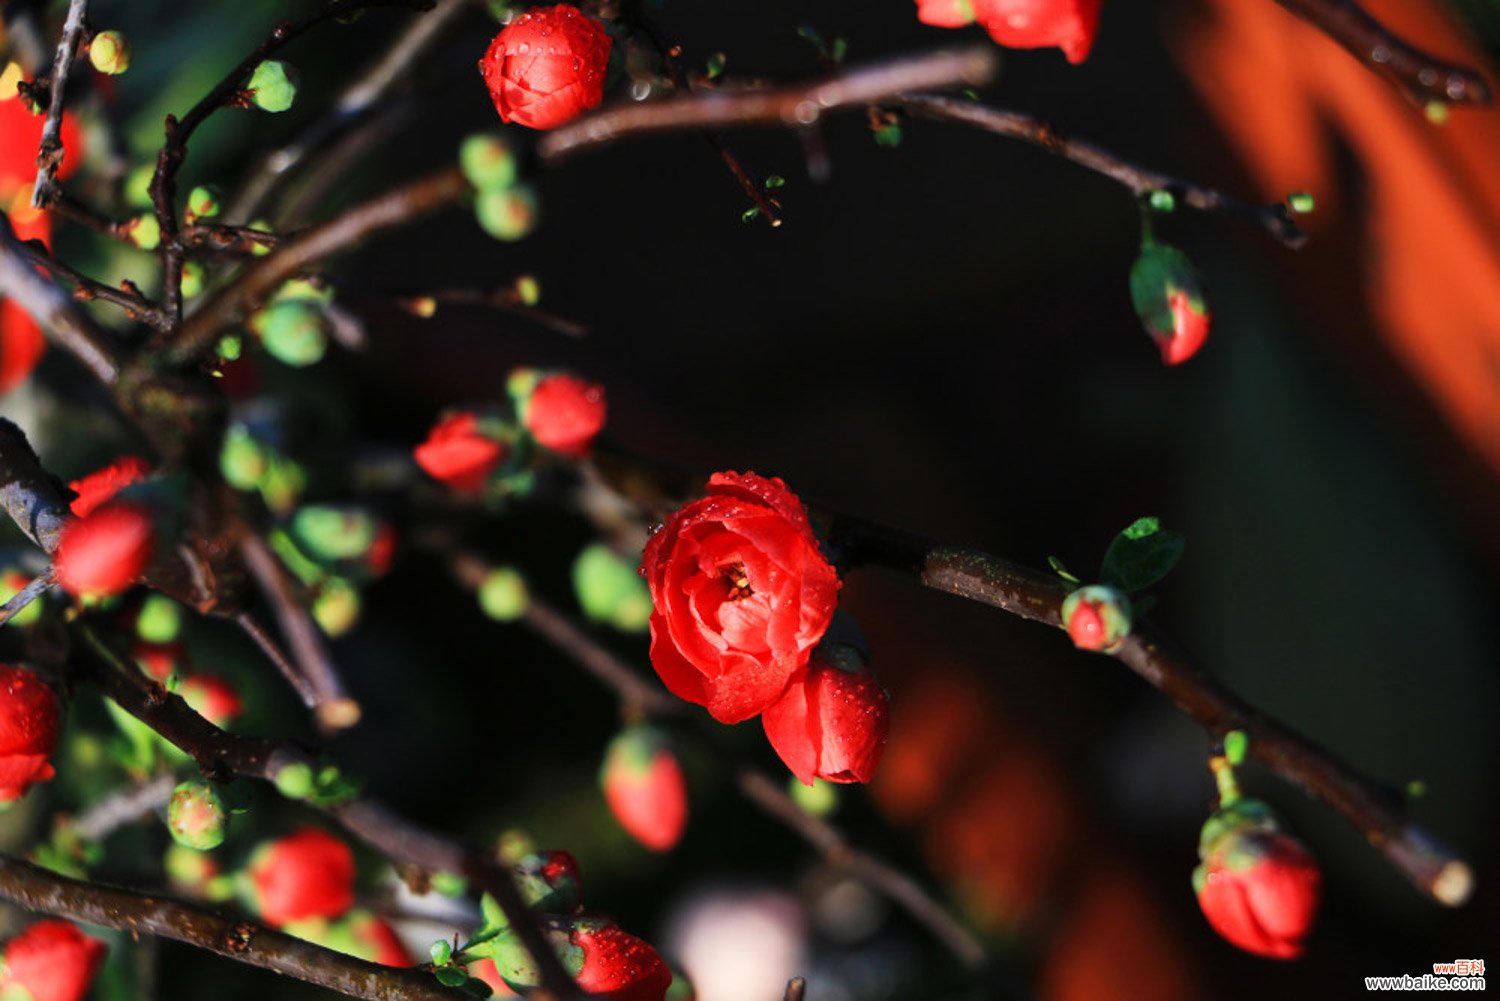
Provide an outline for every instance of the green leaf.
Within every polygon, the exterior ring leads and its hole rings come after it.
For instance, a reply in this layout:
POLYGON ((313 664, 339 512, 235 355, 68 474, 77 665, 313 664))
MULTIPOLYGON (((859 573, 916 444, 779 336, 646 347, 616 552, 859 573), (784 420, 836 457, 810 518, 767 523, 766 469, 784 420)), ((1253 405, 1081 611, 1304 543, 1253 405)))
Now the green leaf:
POLYGON ((485 982, 477 978, 470 977, 460 986, 464 991, 477 998, 487 998, 491 996, 493 992, 492 988, 485 982))
POLYGON ((1225 734, 1223 741, 1225 756, 1231 766, 1239 766, 1244 762, 1249 746, 1249 737, 1243 730, 1233 730, 1225 734))
POLYGON ((832 43, 829 54, 834 63, 842 63, 847 55, 848 45, 847 40, 841 36, 835 38, 832 43))
POLYGON ((1165 577, 1181 558, 1186 540, 1178 533, 1162 529, 1158 518, 1148 517, 1136 520, 1113 540, 1106 552, 1100 572, 1100 579, 1127 592, 1137 592, 1153 585, 1165 577))
POLYGON ((741 219, 742 222, 747 223, 752 222, 759 214, 761 210, 757 207, 751 207, 742 214, 741 219))
POLYGON ((881 126, 874 131, 874 139, 877 145, 888 148, 894 148, 900 145, 903 137, 902 128, 898 125, 893 124, 881 126))
POLYGON ((462 987, 469 978, 465 972, 451 967, 440 967, 435 972, 436 979, 445 986, 452 987, 462 987))
POLYGON ((1048 563, 1051 568, 1058 576, 1064 580, 1074 584, 1081 584, 1081 580, 1070 572, 1059 558, 1050 554, 1047 558, 1048 563))

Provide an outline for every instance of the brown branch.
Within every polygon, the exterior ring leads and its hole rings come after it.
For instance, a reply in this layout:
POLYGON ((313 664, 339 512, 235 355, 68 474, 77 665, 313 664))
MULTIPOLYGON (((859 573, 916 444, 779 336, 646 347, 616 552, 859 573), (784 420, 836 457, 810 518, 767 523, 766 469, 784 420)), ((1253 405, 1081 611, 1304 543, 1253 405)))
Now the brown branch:
POLYGON ((66 822, 69 830, 85 841, 99 841, 121 827, 147 817, 167 805, 178 782, 178 776, 170 772, 165 772, 144 781, 131 784, 108 794, 80 814, 66 822))
POLYGON ((1259 205, 1239 200, 1212 189, 1134 164, 1105 149, 1084 140, 1068 137, 1050 123, 1013 111, 989 107, 968 101, 929 94, 900 94, 882 103, 919 117, 968 125, 1002 136, 1023 140, 1114 180, 1140 197, 1154 191, 1168 191, 1180 202, 1198 210, 1233 216, 1256 225, 1287 246, 1294 248, 1304 245, 1307 238, 1284 204, 1259 205))
POLYGON ((49 554, 56 548, 62 529, 73 518, 62 484, 44 470, 38 457, 21 429, 11 421, 0 417, 0 507, 35 544, 49 554))
POLYGON ((165 330, 168 325, 165 315, 156 304, 139 294, 110 286, 88 276, 52 256, 40 241, 28 241, 19 245, 33 263, 70 282, 75 286, 73 297, 81 301, 98 300, 108 302, 121 308, 131 319, 145 322, 157 330, 165 330))
MULTIPOLYGON (((120 707, 192 757, 207 777, 242 776, 274 783, 281 770, 292 765, 316 768, 316 763, 301 749, 288 743, 226 733, 199 715, 180 697, 122 661, 86 623, 78 623, 75 631, 83 640, 82 655, 71 659, 80 674, 120 707)), ((396 863, 431 872, 448 872, 460 875, 495 898, 539 970, 543 988, 559 1001, 583 996, 550 947, 531 912, 522 901, 509 872, 491 852, 426 829, 371 800, 358 798, 320 808, 349 833, 396 863)))
POLYGON ((396 304, 413 315, 425 318, 438 306, 445 304, 482 306, 505 311, 521 317, 549 330, 570 338, 581 339, 588 336, 588 328, 582 324, 542 309, 525 305, 513 284, 489 290, 456 288, 437 290, 426 294, 402 297, 396 304))
POLYGON ((36 159, 38 169, 32 193, 32 206, 38 208, 45 207, 55 186, 56 173, 64 155, 60 133, 65 101, 65 91, 69 73, 85 27, 88 0, 71 0, 49 78, 49 104, 36 159))
POLYGON ((101 382, 107 385, 114 383, 119 373, 119 363, 109 336, 75 305, 63 290, 36 273, 23 246, 16 238, 8 219, 0 212, 0 297, 11 298, 36 320, 49 335, 84 365, 101 382))
MULTIPOLYGON (((1400 795, 1323 748, 1251 706, 1145 628, 1138 626, 1114 656, 1170 699, 1180 710, 1198 722, 1215 742, 1232 730, 1242 730, 1249 738, 1249 753, 1310 796, 1331 805, 1419 889, 1444 905, 1459 906, 1470 896, 1474 878, 1468 864, 1405 817, 1400 795)), ((827 515, 830 544, 843 568, 872 563, 913 575, 926 587, 997 607, 1022 617, 1061 629, 1060 605, 1069 588, 1058 578, 982 552, 939 544, 839 514, 827 515)))
POLYGON ((279 23, 265 40, 236 66, 206 95, 180 119, 169 115, 165 123, 165 141, 158 155, 156 168, 149 190, 161 233, 160 256, 163 274, 163 307, 175 327, 181 321, 181 278, 184 253, 176 211, 176 176, 186 156, 189 140, 198 127, 216 110, 229 104, 239 92, 244 81, 258 65, 292 39, 323 22, 372 7, 398 6, 429 10, 435 0, 334 0, 328 7, 299 21, 279 23))
POLYGON ((374 233, 400 226, 456 201, 468 192, 468 187, 456 165, 411 182, 369 200, 285 243, 213 296, 184 326, 179 336, 170 344, 169 359, 174 364, 187 364, 203 355, 216 344, 221 330, 284 282, 317 261, 362 242, 374 233))
POLYGON ((55 569, 49 565, 44 571, 32 579, 28 584, 0 606, 0 625, 3 625, 52 588, 56 584, 55 569))
POLYGON ((306 685, 298 690, 316 714, 324 730, 336 731, 354 726, 362 716, 360 706, 346 691, 319 629, 308 612, 297 599, 292 582, 277 558, 258 534, 248 531, 241 540, 240 550, 246 566, 269 602, 306 685))
POLYGON ((369 1001, 458 1001, 470 995, 440 985, 433 977, 417 968, 389 967, 348 956, 249 921, 234 919, 210 909, 158 895, 64 877, 8 855, 0 855, 0 897, 27 909, 134 934, 142 933, 182 942, 219 955, 369 1001))
POLYGON ((992 47, 978 47, 905 58, 846 72, 810 83, 759 90, 716 90, 649 102, 618 105, 590 115, 546 134, 537 145, 540 158, 550 163, 636 135, 746 126, 778 126, 800 128, 815 124, 825 112, 868 105, 908 91, 982 85, 994 76, 998 62, 992 47))
POLYGON ((1467 104, 1487 104, 1491 98, 1489 84, 1475 69, 1449 63, 1417 48, 1395 35, 1352 0, 1276 0, 1283 8, 1316 26, 1365 65, 1398 87, 1409 98, 1422 106, 1432 102, 1467 104))
POLYGON ((806 990, 806 982, 804 978, 798 977, 789 980, 784 993, 783 1001, 804 1001, 806 990))

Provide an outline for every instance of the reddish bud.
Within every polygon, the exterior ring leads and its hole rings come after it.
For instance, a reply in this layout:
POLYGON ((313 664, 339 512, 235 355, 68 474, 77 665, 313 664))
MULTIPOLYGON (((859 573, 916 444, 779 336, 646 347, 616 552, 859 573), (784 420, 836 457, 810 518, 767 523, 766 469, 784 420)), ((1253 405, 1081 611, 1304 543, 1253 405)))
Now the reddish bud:
POLYGON ((56 698, 51 688, 31 672, 19 667, 0 664, 0 803, 12 801, 22 796, 33 783, 49 780, 56 773, 48 760, 57 747, 60 727, 60 716, 56 698))
POLYGON ((159 682, 164 682, 174 674, 180 673, 179 666, 186 663, 186 649, 181 643, 170 643, 164 644, 139 641, 131 649, 131 658, 147 675, 159 682))
POLYGON ((917 16, 920 22, 937 27, 958 28, 973 22, 975 18, 974 4, 969 0, 916 0, 918 9, 917 16))
POLYGON ((1300 956, 1319 905, 1321 877, 1315 857, 1298 840, 1280 829, 1268 807, 1256 801, 1242 799, 1214 814, 1205 825, 1200 847, 1202 862, 1192 876, 1200 906, 1212 927, 1226 940, 1244 950, 1267 958, 1290 959, 1300 956))
POLYGON ((62 530, 54 557, 54 565, 60 585, 74 596, 107 596, 121 592, 135 582, 150 560, 155 532, 149 510, 138 504, 117 500, 71 522, 62 530))
POLYGON ((815 652, 804 673, 793 678, 783 696, 763 712, 762 720, 768 739, 784 763, 804 784, 811 785, 815 777, 842 783, 870 781, 883 753, 889 728, 889 696, 866 666, 859 662, 852 670, 831 664, 821 653, 815 652))
POLYGON ((221 844, 225 838, 226 812, 222 800, 211 783, 203 780, 189 780, 181 783, 175 788, 168 805, 168 828, 175 842, 186 847, 201 851, 212 849, 221 844))
POLYGON ((590 993, 609 993, 615 1001, 662 1001, 672 981, 671 971, 650 945, 608 921, 590 919, 578 922, 569 937, 570 943, 582 951, 582 967, 574 974, 578 985, 590 993))
POLYGON ((971 0, 975 18, 996 43, 1007 47, 1024 49, 1054 47, 1060 48, 1069 62, 1076 64, 1087 59, 1096 34, 1102 0, 971 0))
POLYGON ((1129 633, 1132 625, 1130 601, 1124 593, 1109 585, 1090 585, 1074 590, 1065 600, 1060 611, 1063 623, 1075 645, 1081 649, 1108 652, 1116 649, 1129 633))
POLYGON ((197 673, 182 680, 177 692, 194 711, 216 726, 223 727, 239 716, 243 710, 243 701, 233 685, 221 677, 205 673, 197 673))
POLYGON ((539 443, 557 452, 574 457, 585 456, 594 438, 604 426, 606 417, 606 397, 602 385, 567 375, 555 374, 546 376, 536 385, 525 406, 524 421, 527 428, 539 443))
POLYGON ((1133 304, 1145 327, 1160 348, 1163 364, 1176 365, 1193 356, 1206 341, 1211 328, 1211 314, 1207 305, 1204 284, 1201 277, 1187 256, 1175 247, 1148 241, 1131 269, 1130 285, 1133 304))
POLYGON ((310 918, 336 918, 352 906, 355 869, 353 854, 344 842, 320 829, 307 828, 259 848, 252 859, 250 870, 256 906, 267 923, 277 926, 310 918))
POLYGON ((601 103, 612 41, 601 23, 567 4, 534 8, 515 17, 494 39, 478 65, 502 121, 537 129, 554 129, 601 103))
POLYGON ((513 876, 523 900, 527 905, 549 914, 572 915, 581 908, 581 874, 576 859, 566 851, 552 850, 527 853, 514 863, 513 876))
POLYGON ((33 1001, 80 1001, 86 993, 105 955, 105 943, 84 934, 73 923, 63 920, 44 920, 33 924, 9 942, 4 953, 4 971, 0 978, 0 994, 9 997, 20 988, 33 1001))
POLYGON ((476 414, 465 411, 448 415, 432 428, 426 441, 414 449, 415 462, 426 472, 460 494, 476 494, 482 491, 489 476, 504 461, 507 450, 503 443, 480 432, 476 414))
POLYGON ((633 725, 620 732, 609 745, 599 779, 608 805, 621 826, 638 841, 652 851, 663 852, 673 847, 680 838, 687 819, 687 790, 683 770, 666 734, 657 728, 644 725, 633 725))

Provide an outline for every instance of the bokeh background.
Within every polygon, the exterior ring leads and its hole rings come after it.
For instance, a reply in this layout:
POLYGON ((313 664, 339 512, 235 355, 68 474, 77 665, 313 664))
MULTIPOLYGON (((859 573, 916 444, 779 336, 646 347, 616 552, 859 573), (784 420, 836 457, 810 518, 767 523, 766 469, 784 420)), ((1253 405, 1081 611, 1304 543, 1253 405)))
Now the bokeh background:
MULTIPOLYGON (((985 101, 1037 114, 1140 163, 1265 201, 1306 189, 1319 198, 1309 247, 1294 252, 1233 219, 1178 212, 1158 232, 1191 253, 1210 283, 1217 325, 1207 347, 1185 366, 1165 370, 1130 307, 1126 280, 1140 234, 1130 193, 1042 150, 947 124, 910 122, 897 149, 878 148, 861 114, 829 117, 818 129, 833 171, 815 183, 800 138, 774 129, 729 137, 752 171, 783 176, 784 227, 742 221, 746 200, 701 136, 634 140, 534 174, 544 221, 525 242, 498 244, 458 210, 373 242, 330 266, 341 302, 366 321, 370 345, 278 381, 309 402, 309 437, 408 448, 447 404, 498 398, 514 365, 570 366, 608 386, 614 443, 685 467, 773 473, 824 505, 1042 566, 1052 554, 1086 577, 1116 530, 1147 513, 1188 535, 1187 558, 1160 589, 1152 620, 1250 700, 1393 784, 1425 783, 1413 814, 1475 862, 1479 890, 1466 908, 1449 913, 1414 892, 1330 810, 1252 768, 1247 784, 1281 809, 1326 866, 1325 909, 1305 959, 1288 965, 1253 959, 1218 940, 1199 915, 1189 882, 1199 824, 1213 803, 1202 732, 1115 662, 1074 652, 1063 637, 872 570, 850 576, 843 603, 862 620, 895 708, 889 755, 873 788, 842 793, 837 817, 860 841, 915 868, 986 937, 1003 968, 996 994, 1041 999, 1339 997, 1361 991, 1363 975, 1419 973, 1456 958, 1498 959, 1495 625, 1500 479, 1500 120, 1494 110, 1455 109, 1443 127, 1270 0, 1113 1, 1088 62, 1070 67, 1056 51, 1008 53, 985 101), (588 327, 576 341, 504 312, 448 307, 424 321, 396 309, 396 298, 439 288, 492 286, 535 274, 548 309, 588 327)), ((712 761, 690 760, 694 818, 680 848, 662 858, 638 848, 609 820, 593 776, 619 715, 611 699, 530 635, 486 622, 434 562, 412 554, 370 592, 363 626, 334 648, 367 717, 332 749, 380 795, 429 822, 487 839, 515 825, 580 857, 591 903, 695 966, 705 1001, 772 999, 788 976, 807 975, 814 1000, 973 996, 954 964, 905 918, 824 867, 807 848, 737 799, 712 761)), ((984 38, 920 26, 907 0, 651 5, 648 16, 694 67, 723 51, 730 74, 791 80, 818 72, 801 25, 848 39, 850 63, 984 38)), ((111 95, 131 165, 150 156, 165 112, 182 112, 278 18, 313 9, 298 3, 100 3, 93 20, 131 34, 136 62, 111 95)), ((463 135, 497 125, 474 65, 495 25, 476 8, 390 99, 390 130, 309 198, 290 188, 278 217, 301 225, 452 158, 463 135)), ((290 46, 305 86, 289 114, 220 113, 195 142, 182 179, 232 184, 260 148, 292 136, 409 16, 379 11, 290 46)), ((591 530, 564 512, 532 510, 459 525, 473 545, 525 568, 539 591, 568 601, 567 567, 591 530)), ((82 377, 55 351, 30 389, 0 401, 0 413, 64 428, 47 445, 83 470, 101 450, 82 377)), ((1486 4, 1369 3, 1440 54, 1485 64, 1496 26, 1486 4)), ((166 946, 157 980, 162 998, 316 995, 299 986, 166 946)), ((149 274, 147 256, 102 258, 87 235, 59 226, 58 247, 121 273, 149 274)), ((269 691, 254 704, 250 728, 285 733, 298 710, 269 691)), ((132 833, 109 856, 121 877, 153 849, 151 832, 132 833)), ((750 722, 736 737, 769 768, 779 767, 750 722)), ((206 629, 205 656, 240 657, 234 644, 206 629)), ((645 640, 612 638, 644 669, 645 640)))

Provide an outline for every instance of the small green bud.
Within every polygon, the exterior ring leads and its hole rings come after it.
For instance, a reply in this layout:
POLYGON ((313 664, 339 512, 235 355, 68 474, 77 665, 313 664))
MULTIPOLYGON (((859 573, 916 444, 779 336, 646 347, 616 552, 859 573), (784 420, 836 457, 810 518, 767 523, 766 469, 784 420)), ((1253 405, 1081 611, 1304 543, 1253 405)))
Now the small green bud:
POLYGON ((512 370, 507 377, 506 388, 507 393, 517 405, 520 416, 524 418, 525 405, 545 374, 536 368, 521 367, 512 370))
POLYGON ((346 580, 338 577, 329 577, 322 584, 313 602, 311 612, 315 620, 325 633, 332 638, 343 636, 357 624, 361 609, 361 599, 358 590, 346 580))
POLYGON ((514 287, 521 304, 528 307, 535 307, 541 300, 541 286, 539 280, 534 275, 526 274, 517 278, 514 287))
POLYGON ((510 242, 521 240, 532 232, 538 223, 539 203, 535 194, 529 186, 518 185, 501 190, 483 190, 479 192, 475 203, 476 217, 481 227, 491 236, 503 241, 510 242))
MULTIPOLYGON (((270 223, 263 219, 258 219, 247 224, 245 228, 263 233, 274 234, 274 229, 270 223)), ((251 246, 251 256, 261 257, 269 254, 272 248, 263 244, 257 243, 251 246)))
POLYGON ((209 185, 200 185, 192 189, 188 196, 184 213, 184 221, 190 224, 199 220, 216 217, 221 211, 221 198, 217 189, 209 185))
POLYGON ((895 148, 900 145, 904 137, 902 127, 896 124, 882 125, 874 131, 874 139, 877 145, 887 148, 895 148))
POLYGON ((259 335, 268 353, 291 367, 305 367, 320 361, 326 352, 328 341, 326 318, 317 306, 301 300, 292 300, 272 304, 253 315, 249 322, 250 328, 259 335))
POLYGON ((499 137, 490 133, 477 133, 467 137, 459 148, 459 165, 464 176, 478 191, 500 191, 510 188, 516 183, 518 172, 517 160, 509 145, 499 137))
POLYGON ((1231 766, 1238 767, 1245 761, 1249 746, 1249 738, 1245 731, 1236 729, 1226 733, 1223 740, 1225 758, 1231 766))
POLYGON ((429 952, 433 965, 444 966, 448 964, 452 957, 452 944, 445 940, 440 940, 432 942, 429 952))
POLYGON ((652 609, 649 591, 632 564, 622 559, 603 543, 593 543, 581 552, 573 565, 572 578, 580 606, 590 619, 609 623, 622 631, 639 632, 646 628, 652 609))
POLYGON ((218 867, 213 858, 205 853, 175 842, 168 847, 164 857, 164 867, 169 881, 176 885, 197 889, 202 887, 219 874, 218 867))
POLYGON ((186 298, 191 298, 199 295, 203 291, 206 279, 206 270, 202 264, 195 261, 186 261, 183 265, 181 277, 181 286, 182 295, 186 298))
POLYGON ((1164 214, 1174 212, 1176 205, 1176 200, 1172 193, 1166 190, 1155 190, 1150 193, 1148 201, 1150 208, 1154 211, 1164 214))
POLYGON ((90 62, 94 69, 106 75, 118 75, 129 69, 131 60, 131 50, 127 39, 120 31, 108 30, 96 33, 90 42, 88 52, 90 62))
POLYGON ((805 785, 794 776, 788 782, 787 790, 794 802, 805 812, 816 817, 825 817, 833 813, 838 804, 838 792, 834 784, 815 777, 812 785, 805 785))
POLYGON ((217 356, 224 361, 234 361, 240 357, 243 349, 243 340, 238 334, 229 334, 220 339, 216 348, 217 356))
POLYGON ((168 644, 176 639, 181 629, 181 606, 174 600, 162 594, 153 592, 146 597, 137 618, 136 627, 138 636, 147 642, 159 644, 168 644))
POLYGON ((183 846, 201 851, 215 848, 224 841, 226 816, 222 801, 212 784, 203 780, 191 780, 179 784, 174 791, 168 805, 168 826, 174 840, 183 846))
POLYGON ((144 213, 123 224, 123 236, 130 242, 141 249, 149 251, 155 250, 160 244, 160 225, 154 214, 144 213))
POLYGON ((357 507, 337 505, 310 505, 300 509, 293 518, 290 527, 292 536, 306 553, 314 559, 326 563, 358 559, 367 552, 374 541, 376 528, 375 519, 366 511, 357 507))
POLYGON ((236 489, 249 491, 257 488, 270 469, 272 458, 269 449, 251 435, 250 431, 244 425, 232 424, 226 433, 220 456, 220 470, 226 482, 236 489))
POLYGON ((149 189, 155 173, 155 162, 149 162, 132 169, 126 176, 123 183, 121 194, 126 205, 133 208, 149 208, 152 204, 149 189))
POLYGON ((264 111, 275 113, 284 112, 292 106, 297 93, 298 73, 288 64, 278 60, 266 60, 259 64, 252 74, 246 88, 247 99, 255 106, 264 111))
POLYGON ((278 791, 288 799, 304 799, 314 791, 314 775, 311 766, 303 762, 296 762, 285 766, 278 770, 274 778, 274 783, 278 791))
POLYGON ((320 275, 296 278, 285 282, 272 297, 272 302, 299 301, 318 303, 330 303, 334 297, 333 285, 320 275))
POLYGON ((1449 107, 1447 103, 1440 101, 1429 101, 1424 108, 1424 113, 1430 124, 1441 125, 1445 124, 1449 116, 1449 107))
POLYGON ((521 574, 513 568, 501 567, 490 571, 480 586, 478 593, 479 602, 485 614, 492 619, 503 622, 515 621, 525 613, 529 599, 526 583, 521 574))
POLYGON ((1295 214, 1309 214, 1315 210, 1315 200, 1312 194, 1305 192, 1296 192, 1288 195, 1287 201, 1289 209, 1295 214))

